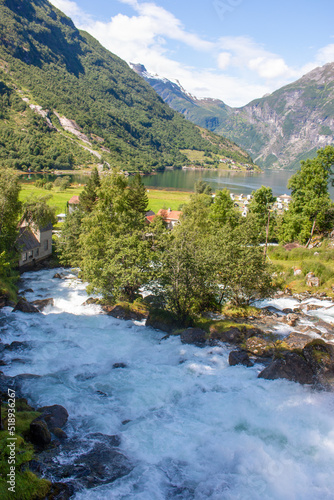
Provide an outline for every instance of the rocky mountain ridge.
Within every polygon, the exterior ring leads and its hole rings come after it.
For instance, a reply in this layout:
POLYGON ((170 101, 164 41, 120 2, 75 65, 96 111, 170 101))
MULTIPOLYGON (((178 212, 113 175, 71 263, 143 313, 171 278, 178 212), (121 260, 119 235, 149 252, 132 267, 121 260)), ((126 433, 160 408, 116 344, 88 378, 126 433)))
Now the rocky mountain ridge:
POLYGON ((143 71, 140 65, 132 65, 133 70, 145 79, 172 108, 184 114, 186 118, 195 123, 210 130, 223 135, 234 141, 246 150, 257 164, 264 168, 285 168, 290 169, 298 166, 301 160, 315 155, 317 149, 334 143, 334 63, 329 63, 321 67, 316 68, 298 80, 277 90, 271 94, 255 100, 240 108, 231 108, 218 99, 198 99, 185 92, 181 86, 166 79, 162 79, 143 71))

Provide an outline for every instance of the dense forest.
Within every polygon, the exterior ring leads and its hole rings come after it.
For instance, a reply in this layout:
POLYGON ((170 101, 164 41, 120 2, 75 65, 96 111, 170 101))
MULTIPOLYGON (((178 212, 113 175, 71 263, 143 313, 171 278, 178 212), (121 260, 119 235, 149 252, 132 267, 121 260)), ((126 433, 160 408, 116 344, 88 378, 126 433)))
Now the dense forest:
POLYGON ((71 20, 45 0, 0 0, 0 26, 1 34, 0 57, 0 72, 3 113, 12 113, 12 122, 2 122, 1 139, 4 146, 7 164, 18 168, 31 167, 35 170, 49 168, 68 168, 85 163, 95 163, 96 158, 84 150, 80 153, 78 146, 57 136, 56 130, 47 130, 43 120, 26 112, 24 102, 20 103, 17 96, 32 105, 38 105, 45 111, 54 127, 62 129, 55 112, 74 122, 79 131, 87 137, 88 146, 98 152, 102 163, 132 171, 144 170, 149 171, 171 165, 179 167, 190 163, 189 158, 179 150, 198 150, 252 164, 252 159, 232 142, 196 127, 166 105, 150 86, 145 82, 122 60, 105 49, 90 35, 76 29, 71 20), (29 131, 29 140, 22 137, 23 128, 29 131), (26 141, 36 142, 36 147, 27 146, 26 141), (39 132, 45 132, 46 138, 42 139, 39 132), (52 146, 50 138, 56 142, 52 146))

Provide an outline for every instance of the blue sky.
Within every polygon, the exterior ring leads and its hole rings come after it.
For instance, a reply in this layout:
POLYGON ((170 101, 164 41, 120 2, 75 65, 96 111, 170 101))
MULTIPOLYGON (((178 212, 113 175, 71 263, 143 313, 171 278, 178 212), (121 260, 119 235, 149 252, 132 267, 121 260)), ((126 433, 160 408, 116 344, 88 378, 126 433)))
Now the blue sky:
POLYGON ((194 0, 190 1, 174 0, 50 0, 53 4, 72 18, 78 28, 87 30, 107 48, 128 62, 144 64, 149 72, 174 80, 179 80, 185 89, 196 96, 218 98, 232 106, 240 106, 297 79, 315 67, 334 61, 334 4, 333 0, 284 0, 277 1, 261 0, 194 0))

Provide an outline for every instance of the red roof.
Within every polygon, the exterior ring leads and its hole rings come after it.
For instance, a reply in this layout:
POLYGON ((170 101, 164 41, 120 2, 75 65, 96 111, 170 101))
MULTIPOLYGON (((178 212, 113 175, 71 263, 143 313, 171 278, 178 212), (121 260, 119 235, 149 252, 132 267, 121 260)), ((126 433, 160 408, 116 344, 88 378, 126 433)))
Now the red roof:
POLYGON ((146 216, 146 220, 150 223, 153 222, 154 218, 155 220, 156 215, 149 215, 151 216, 146 216))
POLYGON ((165 221, 178 221, 181 215, 182 215, 182 211, 176 211, 168 209, 169 210, 164 209, 160 209, 157 214, 157 215, 162 217, 165 221))
POLYGON ((68 202, 68 204, 79 204, 80 202, 79 197, 78 195, 74 195, 68 202))

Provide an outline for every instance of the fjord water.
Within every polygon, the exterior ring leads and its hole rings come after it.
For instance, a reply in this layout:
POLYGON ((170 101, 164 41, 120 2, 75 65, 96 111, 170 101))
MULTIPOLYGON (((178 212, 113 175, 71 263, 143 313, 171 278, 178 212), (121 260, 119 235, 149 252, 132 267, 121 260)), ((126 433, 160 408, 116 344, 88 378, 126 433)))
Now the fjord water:
POLYGON ((334 397, 332 393, 321 392, 284 380, 269 381, 257 378, 261 365, 250 368, 228 365, 228 349, 225 345, 202 348, 182 344, 176 335, 165 339, 163 333, 132 322, 119 320, 101 313, 98 305, 81 306, 87 297, 84 284, 73 275, 67 279, 51 279, 57 269, 24 274, 22 288, 35 290, 25 294, 28 300, 51 297, 55 299, 54 307, 49 306, 42 314, 11 313, 11 307, 1 310, 2 342, 29 341, 29 348, 18 352, 7 351, 4 373, 12 376, 28 372, 42 377, 24 381, 23 389, 34 406, 61 404, 69 411, 68 435, 96 432, 121 436, 121 451, 135 464, 132 472, 110 484, 75 494, 76 500, 165 500, 169 499, 196 500, 300 500, 333 499, 334 483, 334 397), (125 368, 113 368, 114 363, 125 363, 125 368))

